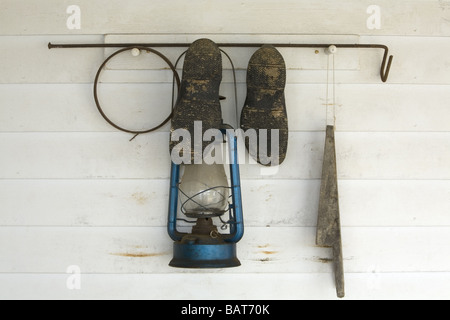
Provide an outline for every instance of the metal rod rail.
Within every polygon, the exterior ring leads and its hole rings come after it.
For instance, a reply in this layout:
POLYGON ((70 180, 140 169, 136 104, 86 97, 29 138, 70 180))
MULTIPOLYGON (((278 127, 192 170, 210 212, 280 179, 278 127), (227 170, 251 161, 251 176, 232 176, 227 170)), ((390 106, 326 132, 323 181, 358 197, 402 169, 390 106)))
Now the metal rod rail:
MULTIPOLYGON (((372 49, 383 49, 384 53, 382 63, 380 69, 380 77, 383 82, 387 82, 393 58, 391 54, 388 59, 389 48, 385 45, 377 44, 299 44, 277 43, 272 43, 271 46, 282 48, 327 48, 333 45, 337 48, 372 49)), ((142 47, 188 47, 192 44, 189 43, 121 43, 87 44, 56 44, 48 43, 48 49, 62 49, 85 48, 119 48, 142 47)), ((259 43, 216 43, 220 47, 234 47, 238 48, 253 47, 260 47, 265 44, 259 43)))

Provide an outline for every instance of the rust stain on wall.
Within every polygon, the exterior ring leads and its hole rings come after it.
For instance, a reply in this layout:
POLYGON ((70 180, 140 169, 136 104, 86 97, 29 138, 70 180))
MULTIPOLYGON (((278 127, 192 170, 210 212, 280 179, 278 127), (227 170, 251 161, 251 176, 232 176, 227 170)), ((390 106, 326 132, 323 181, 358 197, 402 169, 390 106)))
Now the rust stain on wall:
POLYGON ((142 258, 153 257, 162 256, 166 254, 167 253, 143 253, 139 252, 137 253, 111 253, 111 255, 126 257, 138 258, 142 258))
POLYGON ((326 258, 314 256, 315 257, 309 258, 304 259, 306 260, 313 261, 313 262, 326 263, 330 263, 334 261, 333 258, 326 258))
POLYGON ((149 196, 142 192, 136 192, 131 195, 132 197, 138 204, 143 205, 148 201, 149 197, 149 196))
POLYGON ((269 258, 263 258, 265 259, 260 259, 257 261, 264 262, 268 262, 272 260, 269 258))
POLYGON ((263 251, 261 252, 267 255, 270 255, 278 253, 277 251, 263 251))

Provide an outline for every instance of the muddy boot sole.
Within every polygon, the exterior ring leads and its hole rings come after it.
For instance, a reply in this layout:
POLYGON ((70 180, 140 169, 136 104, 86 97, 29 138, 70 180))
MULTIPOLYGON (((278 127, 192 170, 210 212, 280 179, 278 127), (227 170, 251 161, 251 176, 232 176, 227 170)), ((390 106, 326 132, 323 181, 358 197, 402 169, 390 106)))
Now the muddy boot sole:
POLYGON ((286 66, 283 58, 277 49, 269 45, 265 45, 255 52, 249 62, 247 73, 247 95, 245 103, 241 113, 241 128, 245 131, 252 129, 256 130, 257 144, 246 139, 246 147, 252 157, 260 164, 267 166, 273 166, 280 165, 284 160, 286 156, 288 143, 288 120, 285 99, 286 71, 286 66), (264 140, 267 140, 266 148, 260 146, 261 141, 264 146, 264 140))
MULTIPOLYGON (((177 145, 177 149, 190 150, 191 163, 198 162, 198 160, 203 158, 203 152, 205 147, 212 142, 203 142, 203 135, 206 130, 211 129, 220 129, 222 122, 222 116, 219 93, 219 90, 222 78, 222 59, 220 50, 214 42, 208 39, 201 39, 194 42, 187 50, 183 66, 183 71, 181 84, 179 93, 179 97, 175 106, 171 126, 171 138, 174 131, 178 129, 184 129, 190 132, 191 139, 181 141, 170 141, 170 152, 177 145)), ((181 150, 180 156, 185 156, 181 150)))

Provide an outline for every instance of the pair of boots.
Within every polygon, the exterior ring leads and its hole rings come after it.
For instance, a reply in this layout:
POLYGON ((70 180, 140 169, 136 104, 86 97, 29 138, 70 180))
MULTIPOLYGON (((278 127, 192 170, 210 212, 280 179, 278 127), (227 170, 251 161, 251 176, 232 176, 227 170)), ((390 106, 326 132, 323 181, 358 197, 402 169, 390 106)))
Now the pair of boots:
MULTIPOLYGON (((249 62, 247 73, 247 95, 240 119, 240 128, 246 133, 248 129, 256 132, 257 141, 250 142, 248 138, 245 144, 249 153, 258 163, 268 166, 280 165, 284 160, 286 155, 288 140, 288 124, 284 90, 286 82, 286 69, 283 57, 273 46, 265 45, 255 52, 249 62), (271 154, 275 150, 278 149, 278 154, 271 154)), ((187 129, 193 137, 195 124, 201 122, 202 138, 207 129, 219 129, 223 128, 219 89, 222 78, 222 58, 220 50, 213 41, 206 39, 201 39, 194 42, 186 53, 183 69, 182 80, 177 101, 173 113, 171 133, 178 129, 187 129)), ((192 141, 183 141, 190 144, 192 162, 195 157, 196 148, 193 147, 192 141)), ((170 140, 170 152, 180 142, 170 140)), ((201 151, 211 142, 203 141, 201 151)))

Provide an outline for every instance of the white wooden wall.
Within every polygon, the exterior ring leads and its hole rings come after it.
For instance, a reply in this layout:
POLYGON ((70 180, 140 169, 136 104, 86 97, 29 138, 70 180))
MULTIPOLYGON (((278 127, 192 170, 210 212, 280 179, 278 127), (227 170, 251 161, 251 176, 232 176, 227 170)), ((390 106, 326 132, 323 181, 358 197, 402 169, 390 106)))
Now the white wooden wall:
MULTIPOLYGON (((287 104, 291 134, 287 159, 276 175, 262 175, 258 166, 245 165, 241 167, 246 234, 238 245, 239 268, 214 270, 187 270, 170 268, 172 242, 166 232, 169 164, 167 125, 156 133, 141 135, 129 143, 130 136, 109 126, 97 112, 92 95, 93 80, 100 63, 113 51, 100 49, 47 49, 47 43, 94 43, 143 40, 151 42, 190 42, 205 36, 217 42, 283 42, 360 43, 388 45, 394 60, 388 83, 381 83, 379 76, 382 50, 339 50, 336 56, 336 138, 346 289, 347 299, 450 299, 450 54, 450 0, 348 0, 344 1, 268 0, 163 0, 97 0, 0 0, 0 299, 44 298, 73 299, 93 298, 184 299, 336 299, 330 250, 314 246, 326 115, 327 55, 314 49, 281 49, 288 67, 287 104), (81 289, 69 290, 70 266, 78 266, 81 272, 81 289), (71 4, 81 9, 80 29, 68 29, 72 13, 66 11, 71 4), (371 4, 381 8, 381 28, 371 29, 371 4)), ((137 129, 157 123, 169 110, 172 75, 157 60, 143 56, 133 59, 130 55, 115 60, 103 75, 99 93, 106 110, 121 124, 137 129)), ((254 49, 227 49, 237 67, 239 105, 245 100, 245 68, 254 49)), ((220 93, 228 97, 223 106, 225 120, 234 124, 233 85, 228 62, 224 60, 224 79, 220 93)), ((174 61, 181 49, 160 49, 174 61)))

